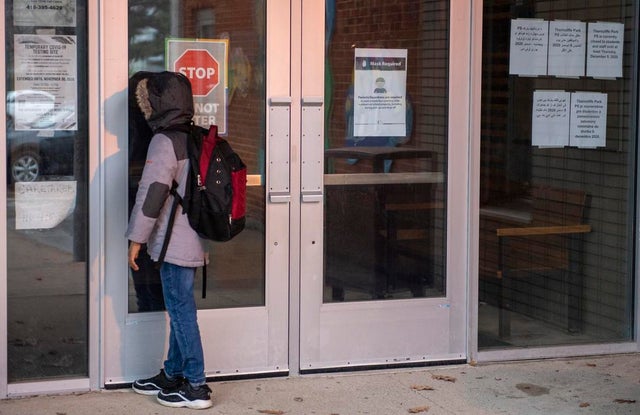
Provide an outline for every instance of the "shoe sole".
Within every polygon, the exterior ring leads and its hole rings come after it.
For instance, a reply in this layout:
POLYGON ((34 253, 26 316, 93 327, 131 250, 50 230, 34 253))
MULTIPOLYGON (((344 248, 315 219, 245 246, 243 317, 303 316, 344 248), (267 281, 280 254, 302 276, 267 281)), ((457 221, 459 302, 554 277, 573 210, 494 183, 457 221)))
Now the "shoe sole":
POLYGON ((149 396, 153 395, 157 395, 160 391, 161 390, 149 390, 139 389, 134 386, 132 386, 133 391, 139 394, 149 396))
POLYGON ((178 408, 185 407, 191 409, 205 409, 209 408, 213 406, 213 402, 211 400, 205 401, 203 400, 189 401, 173 402, 161 400, 158 396, 157 400, 161 405, 169 407, 178 408))

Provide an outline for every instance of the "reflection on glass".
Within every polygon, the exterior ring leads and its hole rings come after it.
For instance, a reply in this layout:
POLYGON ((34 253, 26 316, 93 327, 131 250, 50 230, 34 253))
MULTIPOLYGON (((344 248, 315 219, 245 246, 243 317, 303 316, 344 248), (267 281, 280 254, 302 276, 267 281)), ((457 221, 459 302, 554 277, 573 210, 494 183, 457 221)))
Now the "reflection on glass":
POLYGON ((446 196, 445 176, 447 155, 448 2, 435 0, 420 1, 403 0, 387 3, 383 7, 353 9, 329 2, 326 15, 327 41, 325 77, 326 91, 325 103, 329 110, 326 130, 325 175, 325 281, 324 302, 378 300, 444 296, 446 292, 445 262, 446 196))
MULTIPOLYGON (((168 37, 186 39, 228 39, 228 72, 229 82, 227 96, 227 138, 247 165, 249 174, 259 178, 253 186, 249 184, 247 191, 247 224, 245 230, 231 241, 223 243, 209 243, 210 263, 207 267, 207 281, 203 281, 202 270, 198 270, 196 279, 197 305, 199 309, 240 307, 264 305, 265 258, 264 253, 264 185, 265 77, 265 11, 263 2, 239 3, 235 1, 216 1, 203 8, 201 2, 192 1, 162 2, 151 5, 141 0, 129 0, 129 71, 131 75, 139 71, 165 71, 165 41, 168 37), (205 283, 205 296, 198 295, 205 283)), ((147 256, 142 272, 131 273, 129 288, 129 312, 157 311, 164 309, 158 272, 147 256)), ((133 202, 151 134, 145 122, 136 111, 137 105, 129 103, 129 177, 130 207, 133 202)))
POLYGON ((5 1, 7 40, 6 48, 7 72, 6 84, 7 120, 6 130, 7 144, 7 300, 8 382, 88 376, 87 233, 87 160, 88 140, 86 67, 86 1, 77 1, 68 14, 41 19, 38 13, 14 13, 13 1, 5 1), (37 59, 24 45, 28 44, 59 50, 55 57, 40 53, 37 59), (47 69, 65 77, 37 80, 45 61, 47 69))
POLYGON ((569 76, 540 76, 534 79, 509 75, 509 38, 512 19, 533 18, 569 26, 598 22, 625 23, 627 35, 637 28, 638 17, 625 1, 614 2, 607 8, 591 7, 581 1, 567 1, 560 8, 549 2, 530 2, 517 6, 490 1, 484 3, 483 67, 489 69, 483 72, 479 265, 479 317, 478 340, 480 349, 593 343, 630 340, 632 336, 633 250, 633 202, 635 152, 634 137, 637 132, 637 120, 630 116, 630 103, 638 100, 630 86, 637 83, 637 68, 631 68, 638 47, 629 41, 624 41, 623 60, 627 76, 602 80, 574 72, 569 76), (569 127, 560 123, 544 135, 535 133, 547 120, 534 117, 542 102, 535 97, 552 95, 555 102, 570 91, 572 98, 605 97, 608 102, 604 115, 589 118, 606 124, 606 138, 590 148, 569 139, 569 127), (565 146, 553 148, 543 146, 551 137, 564 142, 565 146), (550 6, 537 8, 538 3, 550 6))

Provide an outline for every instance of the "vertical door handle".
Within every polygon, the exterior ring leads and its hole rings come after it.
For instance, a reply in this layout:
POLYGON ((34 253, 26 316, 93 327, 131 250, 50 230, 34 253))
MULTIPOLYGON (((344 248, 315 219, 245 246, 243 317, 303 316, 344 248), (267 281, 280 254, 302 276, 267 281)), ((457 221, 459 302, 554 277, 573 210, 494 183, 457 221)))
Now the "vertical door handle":
POLYGON ((323 134, 324 124, 324 120, 323 97, 303 97, 302 102, 302 112, 301 169, 301 197, 303 203, 316 203, 323 201, 323 181, 324 159, 324 138, 323 134))
POLYGON ((291 97, 272 97, 269 101, 268 162, 268 192, 269 202, 274 203, 290 203, 290 121, 291 97))

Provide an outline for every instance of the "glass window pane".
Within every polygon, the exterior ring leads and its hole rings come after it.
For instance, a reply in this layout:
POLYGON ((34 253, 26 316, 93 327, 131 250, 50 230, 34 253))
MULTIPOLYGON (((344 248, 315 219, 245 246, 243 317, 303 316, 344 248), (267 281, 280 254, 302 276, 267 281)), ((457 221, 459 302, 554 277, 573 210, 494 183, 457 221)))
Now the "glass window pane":
POLYGON ((327 1, 327 42, 325 75, 327 120, 325 135, 325 282, 324 302, 445 296, 445 274, 446 184, 444 178, 447 156, 449 2, 436 0, 399 0, 382 3, 378 6, 353 8, 352 2, 327 1))
POLYGON ((523 347, 620 341, 633 339, 633 243, 637 118, 632 114, 637 97, 637 8, 632 1, 603 2, 563 1, 484 1, 484 11, 481 169, 479 346, 481 350, 497 347, 523 347), (534 42, 547 48, 547 35, 549 52, 538 69, 533 69, 534 42))
POLYGON ((13 382, 50 378, 83 377, 88 376, 88 287, 87 252, 88 242, 87 204, 88 116, 86 2, 78 0, 67 5, 36 9, 27 8, 27 2, 5 1, 7 77, 5 81, 7 105, 7 153, 8 183, 7 201, 8 381, 13 382))
MULTIPOLYGON (((238 307, 264 305, 264 274, 265 270, 264 247, 264 203, 265 69, 265 3, 250 0, 230 1, 201 1, 179 0, 160 2, 150 2, 142 0, 129 0, 129 76, 141 71, 160 71, 168 69, 165 59, 165 40, 170 39, 227 40, 228 63, 219 62, 228 79, 226 104, 208 96, 201 106, 216 107, 216 118, 226 111, 226 138, 247 165, 249 180, 247 191, 247 224, 245 230, 228 243, 209 243, 210 264, 207 269, 206 298, 201 298, 202 278, 200 268, 196 282, 197 303, 199 309, 238 307)), ((129 313, 164 309, 158 271, 147 256, 141 271, 131 275, 129 293, 129 313)), ((130 107, 129 160, 130 173, 129 178, 130 208, 132 205, 151 134, 143 120, 137 119, 135 101, 130 107)), ((200 118, 195 123, 207 127, 212 119, 200 118)))

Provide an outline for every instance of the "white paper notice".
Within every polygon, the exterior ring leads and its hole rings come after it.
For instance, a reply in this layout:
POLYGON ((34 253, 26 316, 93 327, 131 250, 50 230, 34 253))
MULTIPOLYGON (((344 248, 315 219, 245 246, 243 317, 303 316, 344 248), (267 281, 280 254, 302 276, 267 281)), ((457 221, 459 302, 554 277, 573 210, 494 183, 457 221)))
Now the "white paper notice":
POLYGON ((571 100, 570 146, 593 148, 606 146, 607 101, 607 94, 602 93, 584 92, 573 92, 571 100))
POLYGON ((16 130, 77 130, 77 51, 76 36, 66 35, 14 35, 14 50, 15 54, 14 73, 15 96, 27 93, 41 96, 37 103, 27 99, 17 99, 15 103, 14 125, 16 130), (43 112, 44 105, 51 105, 51 110, 43 112))
POLYGON ((624 31, 624 24, 620 23, 600 22, 596 22, 588 25, 587 75, 596 78, 617 78, 622 77, 624 31))
POLYGON ((533 98, 532 121, 532 145, 543 147, 562 147, 569 144, 569 119, 570 93, 565 91, 534 91, 533 98))
POLYGON ((406 95, 407 49, 366 49, 356 48, 355 53, 354 67, 355 71, 354 92, 354 136, 383 137, 407 136, 406 125, 406 95))
POLYGON ((586 23, 577 21, 551 21, 549 28, 549 50, 548 75, 552 75, 560 77, 579 77, 585 75, 586 30, 586 23))
POLYGON ((76 194, 76 181, 46 181, 44 182, 15 182, 15 191, 16 229, 48 229, 53 228, 59 224, 73 212, 75 208, 76 194))
POLYGON ((511 24, 510 52, 509 73, 515 75, 530 76, 547 75, 547 58, 549 27, 549 22, 544 20, 532 19, 512 19, 511 24))
POLYGON ((76 0, 14 0, 13 5, 14 26, 74 27, 76 24, 76 0))

